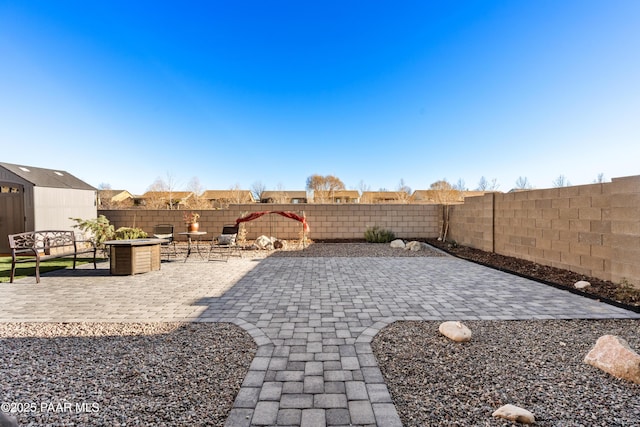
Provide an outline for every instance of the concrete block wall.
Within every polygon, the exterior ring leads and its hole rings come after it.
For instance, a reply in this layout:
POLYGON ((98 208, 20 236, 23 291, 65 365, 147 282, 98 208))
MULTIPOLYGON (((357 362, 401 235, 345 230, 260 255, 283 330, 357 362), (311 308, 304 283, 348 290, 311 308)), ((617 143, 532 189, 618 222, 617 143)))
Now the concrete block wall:
POLYGON ((494 251, 493 240, 493 213, 494 193, 489 193, 483 196, 466 197, 463 204, 455 205, 450 206, 449 217, 450 226, 447 235, 447 240, 452 240, 460 244, 490 252, 494 251))
POLYGON ((518 257, 542 264, 570 270, 586 275, 598 277, 607 280, 611 280, 611 249, 608 238, 610 234, 610 199, 609 195, 610 187, 605 184, 588 185, 527 191, 495 195, 495 219, 494 247, 496 253, 518 257))
POLYGON ((626 280, 640 289, 640 175, 631 177, 617 178, 612 179, 610 197, 611 202, 610 215, 611 235, 609 242, 611 249, 611 280, 617 283, 626 280))
MULTIPOLYGON (((233 224, 237 218, 247 213, 267 210, 272 211, 291 211, 301 216, 305 215, 310 228, 308 236, 311 240, 346 239, 363 239, 365 230, 369 227, 376 226, 391 230, 400 238, 423 238, 438 237, 440 205, 432 205, 334 204, 241 204, 230 205, 228 209, 220 210, 197 210, 201 215, 199 222, 201 231, 207 231, 208 235, 202 239, 209 240, 220 233, 224 224, 233 224)), ((176 234, 187 230, 183 218, 184 211, 173 210, 102 210, 98 213, 105 215, 116 228, 123 226, 135 226, 151 233, 155 224, 165 223, 174 224, 176 234)), ((270 235, 284 239, 297 239, 301 237, 302 226, 300 222, 286 218, 276 214, 269 214, 245 224, 248 239, 254 239, 261 235, 270 235)), ((186 237, 177 235, 177 240, 186 240, 186 237)))
POLYGON ((640 176, 613 179, 611 183, 607 183, 507 193, 496 193, 466 199, 464 205, 453 206, 450 215, 449 238, 462 244, 487 251, 492 247, 494 252, 568 270, 618 283, 624 280, 640 288, 640 176))

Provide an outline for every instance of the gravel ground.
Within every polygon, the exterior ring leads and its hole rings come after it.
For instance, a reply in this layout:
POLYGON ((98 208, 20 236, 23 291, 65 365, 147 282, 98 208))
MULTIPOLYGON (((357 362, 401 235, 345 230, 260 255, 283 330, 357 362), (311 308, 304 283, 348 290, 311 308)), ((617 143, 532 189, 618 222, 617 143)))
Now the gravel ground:
POLYGON ((372 346, 404 426, 501 426, 520 425, 491 417, 494 410, 507 403, 525 408, 534 414, 537 426, 640 426, 640 385, 617 379, 583 362, 584 357, 602 334, 614 334, 625 338, 633 349, 640 349, 640 320, 573 320, 569 321, 470 321, 465 323, 473 332, 473 339, 466 343, 454 343, 437 332, 440 322, 396 322, 383 329, 374 339, 372 346))
POLYGON ((21 426, 176 426, 180 425, 219 426, 224 424, 240 386, 256 351, 256 345, 248 334, 236 325, 203 323, 195 324, 157 323, 134 324, 100 323, 11 323, 0 325, 0 399, 3 411, 10 408, 21 426))
POLYGON ((290 246, 286 250, 272 251, 271 256, 290 257, 422 257, 447 256, 440 251, 433 249, 428 249, 420 251, 412 251, 395 248, 391 248, 389 244, 379 243, 380 244, 368 243, 312 243, 303 250, 300 250, 299 246, 290 246))

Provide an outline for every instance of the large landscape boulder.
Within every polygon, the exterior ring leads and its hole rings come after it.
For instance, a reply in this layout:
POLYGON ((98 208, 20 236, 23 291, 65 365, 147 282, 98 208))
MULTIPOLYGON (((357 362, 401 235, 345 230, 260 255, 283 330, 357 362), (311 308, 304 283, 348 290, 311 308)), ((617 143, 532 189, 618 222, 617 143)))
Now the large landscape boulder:
POLYGON ((599 338, 594 346, 584 358, 584 362, 600 369, 616 377, 634 382, 640 385, 640 355, 630 348, 629 344, 623 338, 612 335, 604 335, 599 338))
POLYGON ((458 321, 447 321, 440 324, 439 328, 439 332, 443 335, 452 340, 458 342, 465 342, 470 340, 472 336, 471 330, 465 325, 458 321))

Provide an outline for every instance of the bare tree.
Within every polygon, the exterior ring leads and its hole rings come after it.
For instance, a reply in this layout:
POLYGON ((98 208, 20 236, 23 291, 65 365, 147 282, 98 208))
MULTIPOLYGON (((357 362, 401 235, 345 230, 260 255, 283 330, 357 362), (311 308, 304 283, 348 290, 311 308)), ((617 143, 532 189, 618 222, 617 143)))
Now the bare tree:
POLYGON ((522 176, 517 179, 515 184, 516 184, 515 188, 519 190, 525 190, 532 189, 532 186, 529 181, 527 177, 522 177, 522 176))
POLYGON ((187 185, 186 190, 194 193, 194 195, 198 196, 202 194, 204 190, 198 177, 194 176, 190 180, 187 185))
POLYGON ((155 181, 147 188, 147 191, 167 191, 169 190, 169 186, 163 178, 159 177, 157 177, 155 181))
POLYGON ((439 203, 450 203, 457 202, 461 201, 461 192, 445 179, 434 182, 430 186, 430 190, 434 191, 433 192, 435 201, 439 203))
POLYGON ((307 178, 306 187, 307 191, 313 191, 315 203, 323 203, 329 201, 333 192, 337 190, 344 190, 345 188, 344 183, 338 178, 332 175, 323 176, 315 174, 307 178))
POLYGON ((397 190, 397 191, 401 191, 406 193, 409 194, 411 193, 411 187, 410 187, 405 183, 404 179, 401 179, 398 185, 397 190))
POLYGON ((606 182, 606 180, 604 176, 604 173, 599 173, 596 179, 595 181, 594 179, 594 183, 602 183, 606 182))
POLYGON ((396 190, 397 194, 397 198, 400 203, 406 204, 410 202, 411 193, 411 189, 404 181, 404 179, 401 179, 396 190))
POLYGON ((186 190, 194 194, 188 199, 186 203, 186 207, 190 209, 206 209, 211 207, 210 202, 202 198, 204 190, 198 177, 192 177, 187 185, 186 190))
POLYGON ((445 241, 448 232, 449 224, 449 219, 450 205, 457 202, 461 201, 462 197, 460 191, 456 189, 445 179, 434 182, 431 184, 430 188, 433 192, 435 201, 443 206, 442 213, 442 226, 439 237, 439 240, 445 241))
POLYGON ((497 184, 497 180, 498 179, 494 178, 489 182, 484 176, 482 176, 478 184, 477 191, 495 191, 499 188, 499 184, 497 184))
POLYGON ((466 184, 464 180, 460 178, 457 182, 453 187, 456 191, 457 190, 461 192, 463 191, 467 191, 467 189, 466 184))
POLYGON ((274 194, 273 201, 275 203, 288 203, 289 201, 289 196, 284 187, 282 183, 278 183, 277 187, 276 188, 276 193, 274 194))
POLYGON ((230 189, 230 203, 240 204, 243 203, 247 202, 247 201, 244 196, 245 192, 241 189, 240 185, 238 183, 230 189))
POLYGON ((570 186, 571 184, 564 175, 560 174, 552 183, 553 187, 557 188, 570 186))
POLYGON ((176 181, 174 177, 171 173, 167 172, 167 181, 158 176, 155 181, 148 187, 147 191, 151 192, 166 193, 167 198, 162 197, 156 200, 158 198, 148 198, 146 201, 146 207, 149 209, 156 209, 163 208, 174 209, 177 205, 173 199, 173 194, 176 190, 176 181))
POLYGON ((251 191, 255 199, 256 200, 260 201, 262 193, 267 189, 261 181, 255 181, 251 186, 251 191))
POLYGON ((169 191, 169 187, 163 178, 157 177, 155 181, 147 188, 147 193, 151 193, 153 194, 148 194, 144 200, 144 207, 147 209, 160 209, 169 208, 165 199, 165 198, 161 196, 169 191))
POLYGON ((108 183, 103 183, 105 182, 98 184, 98 189, 101 190, 112 190, 112 188, 110 184, 108 183))
POLYGON ((367 186, 363 180, 360 180, 357 190, 359 191, 361 195, 365 192, 371 191, 371 188, 368 184, 367 186))

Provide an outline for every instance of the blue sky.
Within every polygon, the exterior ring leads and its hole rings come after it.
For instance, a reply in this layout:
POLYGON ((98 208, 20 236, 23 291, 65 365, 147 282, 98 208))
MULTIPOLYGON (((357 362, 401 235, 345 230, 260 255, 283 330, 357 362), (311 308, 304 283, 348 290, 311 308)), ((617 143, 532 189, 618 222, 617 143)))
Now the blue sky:
POLYGON ((308 175, 337 175, 347 187, 396 190, 401 180, 413 189, 425 189, 436 180, 462 181, 473 190, 482 176, 497 180, 500 191, 508 191, 522 175, 536 188, 548 188, 562 174, 574 185, 592 183, 601 172, 608 179, 640 173, 640 0, 382 1, 88 1, 0 1, 0 161, 65 170, 95 186, 103 184, 141 194, 159 177, 183 190, 195 176, 203 189, 249 188, 258 181, 268 189, 303 189, 308 175))

